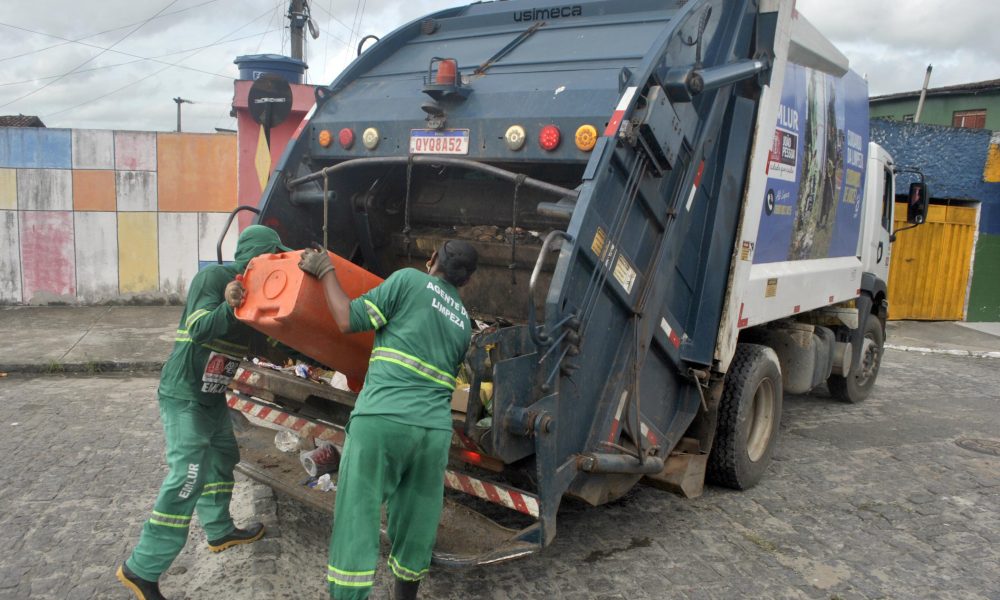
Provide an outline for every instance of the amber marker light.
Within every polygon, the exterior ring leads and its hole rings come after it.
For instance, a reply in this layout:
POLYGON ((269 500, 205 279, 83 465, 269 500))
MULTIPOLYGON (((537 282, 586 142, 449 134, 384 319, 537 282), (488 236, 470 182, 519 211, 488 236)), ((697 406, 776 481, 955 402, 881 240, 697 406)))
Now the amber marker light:
POLYGON ((365 129, 362 135, 362 142, 365 148, 369 150, 374 150, 378 145, 380 136, 379 132, 376 128, 370 127, 365 129))
POLYGON ((354 132, 349 128, 344 128, 340 130, 338 136, 340 145, 345 149, 350 149, 354 142, 354 132))
POLYGON ((513 151, 520 150, 524 146, 526 139, 526 133, 523 127, 519 125, 512 125, 505 131, 504 140, 508 148, 513 151))
POLYGON ((539 134, 539 144, 544 150, 549 151, 555 150, 559 145, 561 138, 559 128, 551 124, 543 127, 539 134))
POLYGON ((318 137, 318 143, 323 147, 329 147, 332 142, 332 133, 328 130, 324 129, 319 132, 318 137))
POLYGON ((575 134, 575 143, 578 149, 582 151, 589 152, 595 147, 597 139, 597 131, 595 127, 588 124, 584 124, 579 127, 575 134))

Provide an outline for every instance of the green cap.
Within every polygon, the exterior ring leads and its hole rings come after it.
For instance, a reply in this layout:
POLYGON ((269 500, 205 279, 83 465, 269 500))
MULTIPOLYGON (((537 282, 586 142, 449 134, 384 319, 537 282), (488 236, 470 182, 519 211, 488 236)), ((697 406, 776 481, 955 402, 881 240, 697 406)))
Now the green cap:
POLYGON ((271 228, 260 225, 251 225, 242 231, 239 236, 235 253, 236 266, 239 271, 243 271, 251 259, 263 254, 267 254, 292 251, 292 249, 283 245, 278 234, 271 228))

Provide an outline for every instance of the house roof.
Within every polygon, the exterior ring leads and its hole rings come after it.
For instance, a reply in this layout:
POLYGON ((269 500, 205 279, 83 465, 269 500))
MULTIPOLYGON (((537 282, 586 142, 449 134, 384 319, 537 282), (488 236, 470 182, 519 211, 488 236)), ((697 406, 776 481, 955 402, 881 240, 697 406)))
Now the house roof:
POLYGON ((45 127, 45 125, 38 116, 28 115, 0 115, 0 127, 45 127))
MULTIPOLYGON (((927 96, 968 95, 975 95, 983 93, 1000 92, 1000 79, 993 79, 984 81, 932 88, 927 89, 927 96)), ((875 96, 869 99, 873 102, 896 100, 920 97, 920 90, 911 91, 875 96)))

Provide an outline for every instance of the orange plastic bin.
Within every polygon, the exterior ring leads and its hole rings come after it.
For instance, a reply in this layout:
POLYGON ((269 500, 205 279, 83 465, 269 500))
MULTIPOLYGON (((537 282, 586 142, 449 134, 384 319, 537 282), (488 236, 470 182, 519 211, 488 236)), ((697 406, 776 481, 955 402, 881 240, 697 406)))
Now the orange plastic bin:
MULTIPOLYGON (((236 317, 259 331, 344 374, 352 391, 359 391, 363 383, 374 341, 374 333, 341 334, 327 306, 322 287, 318 280, 302 271, 298 266, 302 251, 262 255, 251 260, 244 275, 243 282, 246 292, 244 304, 235 311, 236 317)), ((377 276, 331 252, 329 254, 341 286, 351 298, 355 298, 384 281, 377 276)))

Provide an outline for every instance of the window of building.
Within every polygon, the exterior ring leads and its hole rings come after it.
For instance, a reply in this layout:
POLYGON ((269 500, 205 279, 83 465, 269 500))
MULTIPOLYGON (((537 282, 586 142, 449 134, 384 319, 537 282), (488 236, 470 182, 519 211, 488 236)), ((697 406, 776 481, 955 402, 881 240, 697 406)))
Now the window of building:
POLYGON ((905 122, 912 123, 914 119, 914 114, 907 114, 903 115, 902 120, 905 122))
POLYGON ((957 111, 953 112, 952 127, 979 129, 985 128, 986 118, 986 109, 975 109, 977 110, 957 111))

